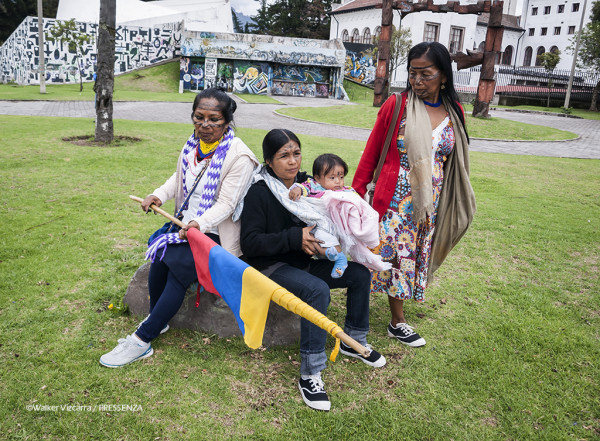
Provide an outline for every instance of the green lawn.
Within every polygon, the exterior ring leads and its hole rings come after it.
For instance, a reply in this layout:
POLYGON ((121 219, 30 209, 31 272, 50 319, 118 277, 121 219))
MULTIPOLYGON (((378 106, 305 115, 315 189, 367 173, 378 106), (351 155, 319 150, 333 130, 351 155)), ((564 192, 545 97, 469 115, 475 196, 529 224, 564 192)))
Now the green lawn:
MULTIPOLYGON (((558 140, 574 139, 578 136, 574 133, 544 126, 534 125, 494 117, 485 119, 474 118, 467 113, 467 129, 471 137, 481 138, 517 140, 558 140)), ((371 105, 359 104, 354 106, 346 105, 328 107, 324 108, 296 107, 283 108, 276 110, 277 113, 307 120, 371 129, 373 127, 378 110, 371 105)))
POLYGON ((282 102, 268 95, 258 94, 246 94, 237 93, 234 95, 250 104, 283 104, 282 102))
MULTIPOLYGON (((206 333, 173 329, 155 341, 153 357, 117 370, 100 367, 98 358, 134 329, 139 319, 106 307, 120 302, 132 275, 143 262, 146 238, 164 222, 160 217, 143 214, 127 195, 146 195, 173 173, 178 152, 191 132, 191 125, 115 120, 116 134, 142 138, 141 142, 114 147, 83 147, 61 141, 63 137, 92 134, 91 119, 0 116, 0 180, 2 187, 0 281, 0 434, 6 440, 327 440, 591 440, 600 438, 600 290, 599 273, 600 237, 598 161, 477 153, 471 155, 472 181, 479 207, 472 227, 441 268, 423 304, 407 303, 407 318, 429 342, 418 351, 401 345, 385 336, 389 313, 386 298, 372 297, 370 342, 389 359, 387 367, 374 371, 357 360, 340 357, 323 374, 333 406, 330 413, 313 412, 303 404, 297 389, 298 345, 249 350, 240 338, 220 339, 206 333), (137 406, 130 408, 99 409, 104 405, 137 406)), ((325 151, 341 154, 354 170, 364 143, 301 136, 307 170, 315 156, 325 151)), ((344 292, 334 292, 328 317, 343 324, 344 292)), ((258 153, 264 130, 238 129, 238 134, 258 153)))

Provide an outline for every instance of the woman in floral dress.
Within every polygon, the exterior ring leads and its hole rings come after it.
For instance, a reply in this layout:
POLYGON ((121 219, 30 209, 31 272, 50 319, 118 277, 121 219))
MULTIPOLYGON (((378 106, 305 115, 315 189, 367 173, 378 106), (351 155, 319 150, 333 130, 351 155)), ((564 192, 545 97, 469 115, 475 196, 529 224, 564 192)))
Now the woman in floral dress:
POLYGON ((380 109, 375 125, 359 164, 352 185, 359 194, 364 194, 382 153, 384 140, 391 123, 395 105, 401 106, 392 144, 388 149, 373 198, 373 206, 380 214, 380 243, 375 252, 381 255, 384 261, 393 263, 390 271, 372 272, 371 293, 387 293, 390 306, 391 318, 387 334, 412 347, 424 346, 425 341, 406 321, 404 314, 404 300, 408 299, 423 302, 428 281, 452 248, 467 230, 475 211, 475 199, 469 180, 468 143, 463 111, 454 88, 450 55, 442 44, 425 42, 412 47, 408 56, 409 85, 401 95, 390 97, 380 109))

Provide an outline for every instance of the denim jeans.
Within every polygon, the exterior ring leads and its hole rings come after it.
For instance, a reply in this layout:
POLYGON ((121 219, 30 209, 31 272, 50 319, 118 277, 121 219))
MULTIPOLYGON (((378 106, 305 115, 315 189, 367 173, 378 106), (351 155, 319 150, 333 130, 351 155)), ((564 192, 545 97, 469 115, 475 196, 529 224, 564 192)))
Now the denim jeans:
MULTIPOLYGON (((188 242, 180 244, 169 245, 162 260, 157 259, 151 264, 148 278, 149 298, 150 296, 149 316, 136 331, 136 335, 144 342, 150 342, 161 334, 160 332, 179 310, 184 300, 187 289, 191 283, 196 282, 197 278, 194 259, 188 242)), ((218 235, 206 234, 215 242, 220 243, 218 235)))
MULTIPOLYGON (((366 338, 369 328, 370 271, 362 265, 350 261, 342 277, 337 279, 330 277, 334 262, 321 259, 312 261, 307 271, 287 265, 279 267, 271 274, 270 278, 283 287, 320 312, 326 315, 330 300, 330 288, 347 288, 346 316, 344 326, 344 332, 362 344, 366 344, 366 338)), ((305 319, 301 319, 301 327, 300 348, 301 360, 300 375, 313 375, 323 370, 326 366, 326 360, 325 347, 327 332, 305 319)))

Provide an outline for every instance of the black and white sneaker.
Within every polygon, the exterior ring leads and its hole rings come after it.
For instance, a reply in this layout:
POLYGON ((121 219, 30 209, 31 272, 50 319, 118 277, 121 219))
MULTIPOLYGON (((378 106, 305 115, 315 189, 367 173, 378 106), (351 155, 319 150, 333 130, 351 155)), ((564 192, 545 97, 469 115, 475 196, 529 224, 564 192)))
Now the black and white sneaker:
POLYGON ((358 358, 366 364, 372 367, 383 367, 386 363, 386 358, 376 351, 372 349, 371 345, 367 344, 366 343, 365 347, 371 350, 369 357, 364 357, 355 350, 347 345, 343 342, 341 342, 340 347, 340 352, 345 355, 351 357, 358 358))
POLYGON ((331 406, 328 396, 324 389, 324 384, 321 378, 320 372, 314 375, 302 376, 299 381, 298 386, 305 403, 310 407, 317 410, 329 411, 331 406))
POLYGON ((397 339, 404 344, 413 347, 419 347, 424 346, 426 342, 418 333, 414 332, 412 327, 405 323, 398 323, 396 327, 393 327, 391 323, 388 326, 388 336, 393 337, 397 339))

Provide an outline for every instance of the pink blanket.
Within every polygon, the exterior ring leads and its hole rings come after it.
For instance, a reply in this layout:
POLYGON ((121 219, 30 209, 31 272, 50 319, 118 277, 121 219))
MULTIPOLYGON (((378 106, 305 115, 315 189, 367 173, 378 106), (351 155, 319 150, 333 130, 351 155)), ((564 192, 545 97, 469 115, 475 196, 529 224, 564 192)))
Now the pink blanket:
POLYGON ((369 249, 376 247, 379 243, 379 230, 378 213, 356 193, 344 191, 325 191, 321 199, 324 203, 331 219, 338 229, 340 243, 343 251, 350 255, 353 261, 360 263, 375 271, 383 271, 391 269, 391 263, 381 261, 381 256, 375 254, 369 249))

